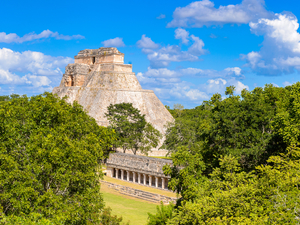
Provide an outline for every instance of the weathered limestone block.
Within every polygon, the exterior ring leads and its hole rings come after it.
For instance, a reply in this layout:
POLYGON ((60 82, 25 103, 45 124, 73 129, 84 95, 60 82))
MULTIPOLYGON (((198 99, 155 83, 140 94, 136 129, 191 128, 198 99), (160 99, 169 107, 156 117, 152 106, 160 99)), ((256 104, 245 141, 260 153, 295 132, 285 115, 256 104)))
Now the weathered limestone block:
MULTIPOLYGON (((132 70, 132 65, 128 65, 124 64, 124 54, 119 52, 116 48, 101 48, 97 49, 89 49, 80 51, 75 58, 75 63, 67 66, 59 87, 55 87, 52 92, 60 97, 68 96, 67 102, 71 103, 75 100, 85 108, 89 115, 95 118, 98 124, 107 127, 109 123, 105 116, 107 108, 110 104, 124 103, 132 103, 134 107, 139 109, 146 119, 150 123, 164 135, 167 123, 174 121, 173 117, 156 96, 152 90, 143 90, 138 80, 132 70)), ((158 151, 154 148, 150 155, 165 155, 167 151, 158 151)), ((160 142, 162 145, 163 139, 160 142)))

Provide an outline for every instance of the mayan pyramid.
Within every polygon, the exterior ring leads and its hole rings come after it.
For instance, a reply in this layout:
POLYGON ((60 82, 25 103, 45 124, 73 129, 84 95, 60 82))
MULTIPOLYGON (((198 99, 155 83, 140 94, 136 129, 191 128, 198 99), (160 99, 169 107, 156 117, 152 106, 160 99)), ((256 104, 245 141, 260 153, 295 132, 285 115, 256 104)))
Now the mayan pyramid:
MULTIPOLYGON (((107 108, 110 104, 124 103, 132 103, 134 107, 139 109, 146 119, 150 123, 163 134, 165 133, 165 125, 174 120, 169 112, 157 97, 152 90, 143 90, 134 72, 132 72, 132 64, 124 64, 124 54, 120 52, 115 48, 110 48, 88 49, 80 51, 75 57, 75 63, 67 65, 59 86, 54 88, 52 92, 60 97, 68 96, 67 101, 70 103, 76 101, 83 106, 90 116, 94 117, 99 125, 108 126, 109 123, 105 116, 107 108)), ((164 155, 166 151, 158 151, 154 150, 148 155, 164 155)))

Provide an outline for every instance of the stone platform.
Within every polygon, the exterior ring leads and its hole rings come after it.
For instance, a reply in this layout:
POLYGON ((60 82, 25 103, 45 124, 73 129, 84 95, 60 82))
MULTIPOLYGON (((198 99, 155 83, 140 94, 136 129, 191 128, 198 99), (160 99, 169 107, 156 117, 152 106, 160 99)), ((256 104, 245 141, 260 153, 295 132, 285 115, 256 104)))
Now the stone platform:
POLYGON ((112 182, 109 182, 102 180, 101 183, 106 185, 110 188, 122 194, 137 198, 148 201, 156 203, 160 203, 161 201, 165 204, 169 204, 171 202, 175 204, 177 199, 177 198, 158 194, 141 190, 126 186, 117 184, 112 182))

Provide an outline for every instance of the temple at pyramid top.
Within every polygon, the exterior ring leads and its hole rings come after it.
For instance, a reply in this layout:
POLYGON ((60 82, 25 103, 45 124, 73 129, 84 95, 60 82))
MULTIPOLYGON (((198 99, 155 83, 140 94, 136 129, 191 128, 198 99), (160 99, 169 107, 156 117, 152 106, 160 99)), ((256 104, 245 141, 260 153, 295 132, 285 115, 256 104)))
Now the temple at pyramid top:
MULTIPOLYGON (((134 72, 132 72, 132 64, 124 64, 124 54, 120 52, 115 48, 110 48, 88 49, 80 51, 75 57, 75 62, 66 66, 60 85, 54 88, 52 92, 60 97, 68 96, 66 101, 70 103, 76 101, 96 120, 99 125, 108 126, 109 122, 105 116, 107 108, 110 104, 127 103, 132 103, 134 107, 139 109, 146 119, 150 123, 163 134, 165 133, 167 124, 174 121, 173 117, 160 101, 152 90, 146 90, 142 88, 134 72)), ((153 155, 162 154, 158 149, 153 150, 153 155)))
POLYGON ((91 49, 81 50, 75 58, 75 63, 82 63, 90 65, 93 64, 111 63, 118 64, 124 64, 124 54, 118 51, 117 48, 111 47, 106 48, 102 47, 98 49, 91 49))
POLYGON ((140 90, 142 89, 134 73, 132 73, 132 64, 124 64, 124 54, 120 52, 115 48, 112 47, 108 48, 102 48, 97 49, 91 49, 81 50, 75 57, 75 63, 67 65, 60 87, 64 86, 69 87, 73 86, 78 87, 84 86, 91 87, 105 88, 118 89, 123 89, 140 90))

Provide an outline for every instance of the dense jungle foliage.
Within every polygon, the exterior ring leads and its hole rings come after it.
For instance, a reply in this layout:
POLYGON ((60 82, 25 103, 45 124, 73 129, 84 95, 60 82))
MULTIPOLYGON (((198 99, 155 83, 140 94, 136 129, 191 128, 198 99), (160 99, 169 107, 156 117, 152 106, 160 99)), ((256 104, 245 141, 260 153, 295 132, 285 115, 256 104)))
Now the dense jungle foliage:
POLYGON ((113 144, 116 138, 114 132, 104 127, 98 126, 95 120, 86 114, 80 105, 75 102, 71 105, 49 93, 32 97, 13 95, 0 97, 0 224, 120 224, 122 219, 111 215, 111 210, 105 207, 100 191, 100 179, 102 175, 100 162, 107 155, 107 151, 113 144))
POLYGON ((284 88, 267 85, 263 88, 256 88, 252 91, 243 90, 240 96, 234 94, 234 87, 228 87, 225 93, 228 97, 223 100, 220 94, 216 94, 208 101, 193 109, 183 109, 177 105, 171 112, 175 119, 174 123, 169 126, 166 139, 163 148, 170 149, 170 153, 174 166, 165 166, 164 173, 172 176, 168 187, 181 194, 182 198, 177 203, 175 207, 165 206, 159 209, 156 215, 150 215, 148 224, 300 224, 300 122, 300 82, 284 88))

